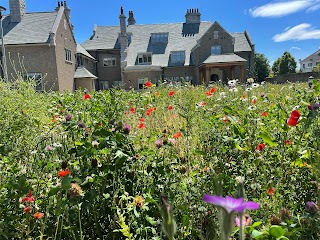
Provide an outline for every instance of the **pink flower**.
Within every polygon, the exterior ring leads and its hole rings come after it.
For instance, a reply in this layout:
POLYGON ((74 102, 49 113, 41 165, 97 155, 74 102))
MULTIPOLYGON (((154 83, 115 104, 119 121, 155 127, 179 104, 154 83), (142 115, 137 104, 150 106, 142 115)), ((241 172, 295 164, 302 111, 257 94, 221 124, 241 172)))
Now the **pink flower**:
MULTIPOLYGON (((242 220, 242 224, 245 228, 245 226, 250 226, 252 224, 252 220, 250 216, 248 214, 244 214, 246 215, 243 215, 242 220)), ((240 218, 237 216, 235 220, 235 225, 238 227, 240 227, 240 218)))

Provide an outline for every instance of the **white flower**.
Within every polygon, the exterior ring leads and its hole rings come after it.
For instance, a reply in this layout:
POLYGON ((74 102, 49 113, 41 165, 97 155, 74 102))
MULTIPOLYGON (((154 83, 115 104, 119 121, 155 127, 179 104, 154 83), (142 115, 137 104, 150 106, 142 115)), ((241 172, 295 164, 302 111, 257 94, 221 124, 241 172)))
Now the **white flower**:
POLYGON ((92 142, 92 146, 98 146, 99 144, 99 142, 95 140, 93 141, 92 142))
POLYGON ((228 83, 229 86, 235 86, 237 82, 237 80, 233 79, 235 80, 229 80, 228 83))
POLYGON ((254 79, 252 78, 248 78, 247 81, 249 83, 253 83, 254 81, 254 79))
POLYGON ((265 83, 265 81, 263 81, 262 80, 261 85, 264 85, 265 83))
POLYGON ((221 92, 220 95, 221 97, 225 97, 226 96, 226 92, 221 92))
POLYGON ((253 89, 249 87, 248 88, 247 87, 245 91, 251 91, 253 89))
POLYGON ((255 110, 256 108, 256 106, 250 106, 249 105, 248 110, 255 110))
POLYGON ((229 91, 232 92, 238 92, 238 88, 233 87, 235 88, 230 88, 229 91))
POLYGON ((56 148, 60 147, 58 148, 62 147, 62 144, 60 143, 53 143, 52 146, 54 147, 58 147, 56 148))
POLYGON ((244 181, 244 177, 242 176, 238 176, 235 178, 238 183, 243 183, 244 181))
POLYGON ((260 85, 257 83, 253 83, 252 86, 252 88, 258 88, 260 85))

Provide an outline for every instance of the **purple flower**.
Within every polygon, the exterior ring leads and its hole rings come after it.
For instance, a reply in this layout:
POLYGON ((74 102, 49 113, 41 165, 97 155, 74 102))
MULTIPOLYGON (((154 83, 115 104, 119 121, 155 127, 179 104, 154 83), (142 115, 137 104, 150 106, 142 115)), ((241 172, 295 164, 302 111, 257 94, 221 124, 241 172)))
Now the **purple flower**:
POLYGON ((157 140, 156 139, 155 144, 157 148, 161 148, 163 146, 163 142, 161 140, 157 140))
POLYGON ((65 117, 66 122, 67 121, 71 121, 72 117, 71 114, 67 114, 65 117))
POLYGON ((129 134, 131 129, 130 125, 128 124, 123 123, 122 125, 122 129, 125 134, 129 134))
POLYGON ((243 198, 238 198, 238 199, 228 196, 224 197, 218 196, 213 196, 208 194, 204 194, 203 199, 204 201, 215 205, 221 207, 226 210, 228 214, 232 213, 233 212, 243 212, 247 209, 257 209, 259 208, 259 204, 255 202, 250 201, 246 202, 243 201, 243 198))
POLYGON ((306 204, 305 209, 306 211, 312 214, 314 214, 318 211, 318 207, 316 203, 312 201, 308 201, 306 204))
POLYGON ((84 128, 85 126, 83 122, 79 121, 78 124, 79 129, 80 128, 84 128))

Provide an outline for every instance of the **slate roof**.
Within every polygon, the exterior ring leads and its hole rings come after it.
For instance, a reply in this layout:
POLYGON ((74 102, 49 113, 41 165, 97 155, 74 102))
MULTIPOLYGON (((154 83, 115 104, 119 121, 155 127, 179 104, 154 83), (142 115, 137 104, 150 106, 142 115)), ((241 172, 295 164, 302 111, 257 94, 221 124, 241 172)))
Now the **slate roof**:
POLYGON ((83 67, 78 67, 75 72, 74 77, 75 79, 84 78, 92 79, 96 79, 98 78, 94 75, 84 67, 82 66, 83 67))
POLYGON ((312 61, 317 62, 319 61, 320 63, 320 50, 317 50, 317 51, 301 61, 302 62, 306 62, 311 61, 312 58, 312 61))
POLYGON ((231 33, 230 32, 231 36, 235 38, 235 44, 234 46, 235 52, 239 52, 252 51, 252 49, 250 45, 248 40, 244 32, 239 32, 235 33, 231 33))
POLYGON ((95 60, 95 59, 92 55, 87 52, 85 48, 82 48, 84 47, 80 44, 77 44, 77 48, 76 50, 78 54, 82 54, 87 57, 92 59, 95 60))
POLYGON ((202 63, 223 63, 240 62, 246 62, 247 60, 233 53, 228 53, 230 54, 211 55, 202 63))
POLYGON ((4 16, 3 20, 4 34, 4 42, 6 45, 15 44, 29 44, 46 43, 50 42, 49 34, 52 29, 56 19, 58 11, 48 12, 28 13, 24 16, 21 22, 17 23, 11 23, 9 15, 4 16))
MULTIPOLYGON (((127 66, 136 66, 137 56, 140 53, 152 52, 152 66, 168 66, 171 52, 174 51, 185 51, 185 60, 184 65, 186 66, 190 65, 190 54, 193 47, 196 46, 197 42, 213 24, 212 22, 204 22, 204 21, 199 24, 172 23, 160 24, 155 24, 131 25, 127 26, 127 32, 130 36, 129 46, 127 50, 127 66), (153 43, 149 40, 152 33, 168 33, 168 43, 153 43)), ((95 30, 95 34, 89 39, 85 41, 82 45, 86 50, 113 49, 120 49, 118 38, 120 31, 120 26, 98 26, 95 30)), ((252 51, 249 41, 246 37, 245 32, 240 33, 230 33, 235 39, 235 52, 252 51)))

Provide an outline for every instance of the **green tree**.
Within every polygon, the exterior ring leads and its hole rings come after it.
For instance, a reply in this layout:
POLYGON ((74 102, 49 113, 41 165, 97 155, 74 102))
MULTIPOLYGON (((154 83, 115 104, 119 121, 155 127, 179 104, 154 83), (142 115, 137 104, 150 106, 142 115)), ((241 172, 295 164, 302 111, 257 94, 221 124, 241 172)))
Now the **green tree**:
POLYGON ((277 75, 278 74, 296 73, 296 68, 297 64, 294 58, 290 53, 286 51, 282 56, 275 61, 272 67, 273 72, 277 75))
POLYGON ((255 54, 255 75, 258 80, 258 81, 262 81, 267 77, 268 77, 270 72, 269 61, 265 56, 264 54, 256 53, 255 54))

